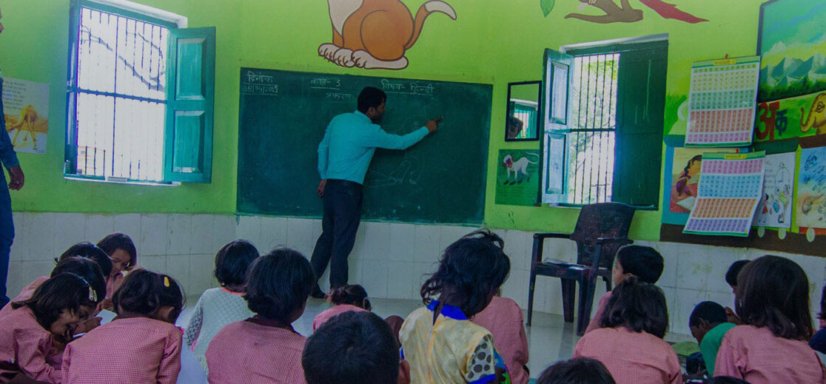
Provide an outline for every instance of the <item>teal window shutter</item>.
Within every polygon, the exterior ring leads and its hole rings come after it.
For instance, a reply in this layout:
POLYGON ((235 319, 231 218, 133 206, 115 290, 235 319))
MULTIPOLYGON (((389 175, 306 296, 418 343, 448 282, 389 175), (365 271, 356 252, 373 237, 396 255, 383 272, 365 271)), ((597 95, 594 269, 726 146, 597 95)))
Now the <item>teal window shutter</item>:
POLYGON ((167 72, 168 79, 164 161, 164 180, 170 181, 207 183, 211 181, 214 114, 215 42, 215 27, 207 28, 181 29, 170 30, 167 72))
POLYGON ((544 95, 542 105, 542 126, 543 132, 542 149, 542 182, 541 199, 542 203, 558 204, 567 202, 566 151, 566 138, 569 131, 570 109, 570 92, 573 75, 573 56, 567 55, 554 50, 546 49, 545 54, 543 78, 544 95))
POLYGON ((621 52, 618 83, 616 145, 613 181, 612 200, 638 206, 657 206, 659 199, 660 170, 662 154, 667 58, 667 42, 649 43, 634 50, 621 52))

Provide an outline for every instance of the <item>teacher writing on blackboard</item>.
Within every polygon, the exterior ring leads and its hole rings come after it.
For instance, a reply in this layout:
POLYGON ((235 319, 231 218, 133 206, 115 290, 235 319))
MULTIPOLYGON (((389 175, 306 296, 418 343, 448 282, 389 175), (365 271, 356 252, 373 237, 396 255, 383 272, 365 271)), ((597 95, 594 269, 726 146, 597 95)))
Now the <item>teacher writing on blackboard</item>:
MULTIPOLYGON (((396 135, 387 133, 378 125, 385 111, 386 94, 382 90, 372 87, 366 87, 359 93, 357 111, 337 115, 329 122, 324 136, 318 148, 318 169, 321 180, 316 191, 323 200, 323 231, 316 244, 311 259, 312 267, 317 277, 321 277, 329 261, 331 265, 330 282, 330 289, 346 285, 348 280, 348 256, 353 247, 361 215, 363 182, 376 148, 403 150, 409 148, 437 129, 442 118, 430 119, 424 127, 404 135, 396 135)), ((317 283, 311 296, 322 299, 324 295, 317 283)))

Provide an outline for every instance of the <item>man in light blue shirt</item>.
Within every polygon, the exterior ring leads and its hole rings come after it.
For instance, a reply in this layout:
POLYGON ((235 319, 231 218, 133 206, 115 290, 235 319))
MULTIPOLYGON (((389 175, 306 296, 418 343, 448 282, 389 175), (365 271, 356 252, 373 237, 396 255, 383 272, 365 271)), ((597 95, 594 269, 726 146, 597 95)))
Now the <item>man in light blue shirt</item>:
MULTIPOLYGON (((6 130, 2 99, 0 97, 0 162, 9 172, 10 180, 7 185, 5 175, 0 168, 0 308, 9 302, 6 288, 10 258, 10 250, 14 236, 14 229, 9 189, 18 190, 24 186, 24 174, 20 166, 11 141, 6 130)), ((0 74, 0 96, 3 89, 3 80, 0 74)), ((4 28, 0 22, 0 33, 4 28)), ((3 15, 0 11, 0 19, 3 15)))
MULTIPOLYGON (((366 173, 376 148, 404 150, 417 143, 430 133, 437 131, 441 117, 428 121, 425 126, 405 135, 396 135, 387 133, 378 125, 385 111, 386 94, 378 88, 366 87, 359 94, 357 111, 338 115, 332 119, 318 148, 318 169, 321 180, 316 191, 323 200, 323 232, 317 241, 311 260, 312 267, 317 277, 321 277, 329 261, 331 265, 330 282, 331 289, 346 285, 348 278, 348 267, 347 258, 353 247, 360 220, 362 203, 362 187, 366 173)), ((323 299, 324 294, 317 284, 311 296, 323 299)))

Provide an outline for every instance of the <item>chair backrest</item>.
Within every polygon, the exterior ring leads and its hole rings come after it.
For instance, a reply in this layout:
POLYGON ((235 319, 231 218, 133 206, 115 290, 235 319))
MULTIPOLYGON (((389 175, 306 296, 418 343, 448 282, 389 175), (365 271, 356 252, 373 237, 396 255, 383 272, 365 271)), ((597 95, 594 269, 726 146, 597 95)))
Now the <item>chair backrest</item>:
MULTIPOLYGON (((601 203, 582 206, 574 232, 569 237, 577 243, 577 264, 592 265, 594 245, 598 238, 627 238, 632 219, 635 211, 634 207, 625 204, 613 203, 601 203)), ((599 267, 610 268, 617 250, 621 244, 611 242, 604 245, 602 250, 599 267)))

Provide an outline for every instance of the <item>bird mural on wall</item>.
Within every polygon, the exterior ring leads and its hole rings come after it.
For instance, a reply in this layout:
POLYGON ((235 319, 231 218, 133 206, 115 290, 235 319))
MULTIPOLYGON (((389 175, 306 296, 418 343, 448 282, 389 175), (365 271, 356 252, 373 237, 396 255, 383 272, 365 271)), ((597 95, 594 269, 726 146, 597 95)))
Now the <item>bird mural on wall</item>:
MULTIPOLYGON (((593 7, 601 10, 604 13, 600 15, 577 13, 570 13, 565 16, 566 19, 576 19, 596 23, 610 23, 623 22, 628 23, 641 21, 643 18, 643 11, 632 7, 629 0, 619 0, 619 4, 612 0, 577 0, 583 5, 587 7, 593 7)), ((669 19, 673 19, 691 24, 708 21, 687 12, 680 10, 677 5, 660 0, 638 0, 641 4, 651 9, 664 18, 669 19)), ((556 4, 556 0, 540 0, 540 5, 546 18, 550 13, 556 4)))

